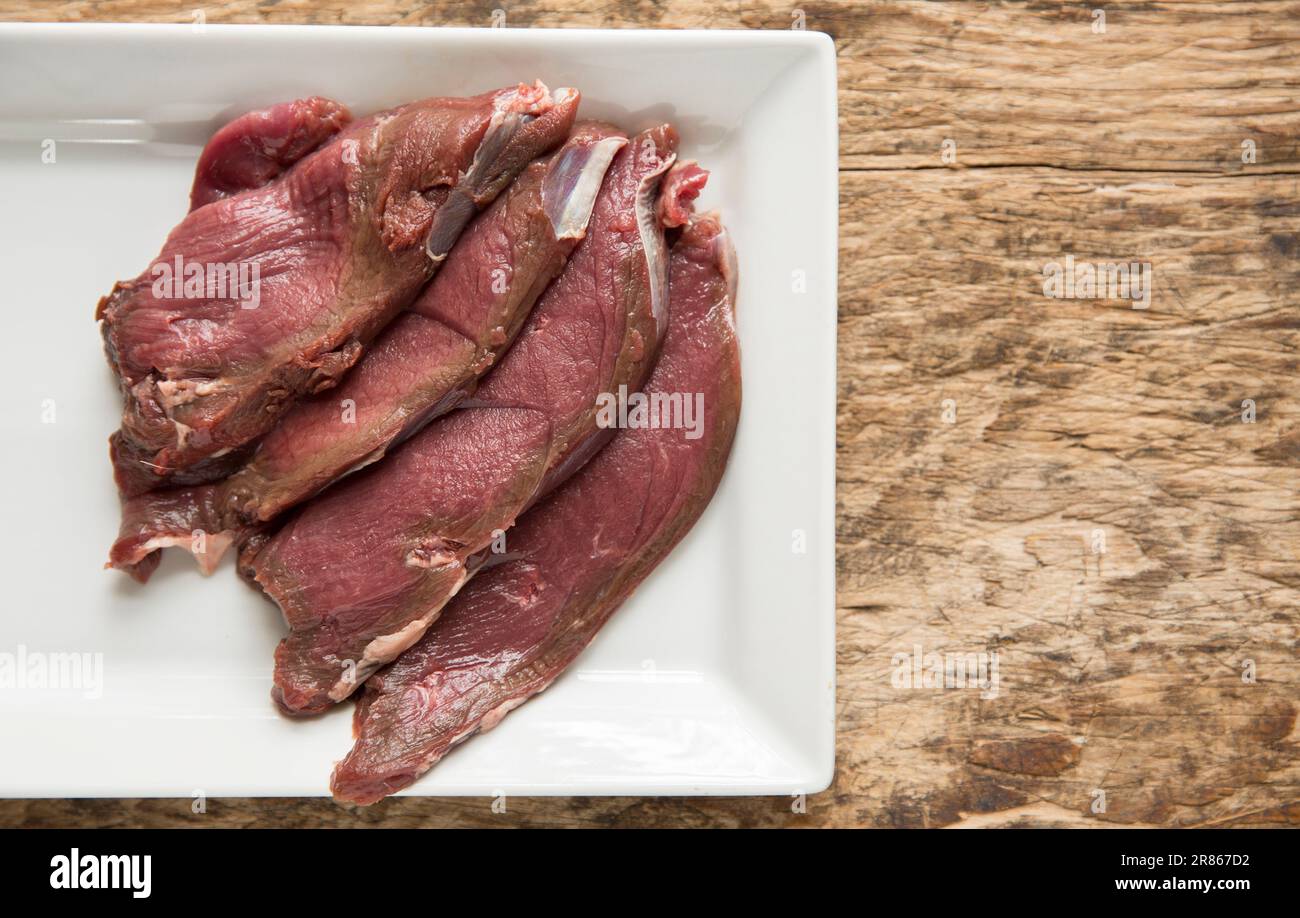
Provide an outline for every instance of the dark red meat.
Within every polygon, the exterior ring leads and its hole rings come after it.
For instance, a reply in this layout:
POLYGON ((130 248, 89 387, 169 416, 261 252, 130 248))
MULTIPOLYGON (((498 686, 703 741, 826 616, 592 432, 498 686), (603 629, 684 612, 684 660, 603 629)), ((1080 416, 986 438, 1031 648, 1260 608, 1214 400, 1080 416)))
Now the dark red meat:
POLYGON ((354 717, 355 747, 334 769, 332 791, 340 801, 370 804, 412 783, 459 742, 498 723, 510 711, 551 684, 592 639, 621 603, 691 528, 713 496, 725 468, 740 412, 740 366, 733 320, 735 272, 730 245, 715 217, 695 219, 671 252, 671 322, 661 356, 644 393, 647 397, 702 396, 703 422, 694 438, 678 427, 622 429, 609 446, 557 492, 526 515, 510 534, 510 559, 487 568, 466 585, 421 639, 367 682, 354 717))
POLYGON ((378 460, 391 448, 463 400, 514 339, 538 297, 559 272, 583 235, 605 172, 627 139, 610 126, 583 123, 560 151, 531 165, 465 232, 438 274, 407 312, 391 323, 337 388, 298 402, 260 443, 250 461, 224 481, 195 487, 157 491, 133 497, 124 504, 120 534, 110 554, 110 563, 146 580, 158 560, 153 553, 170 544, 205 552, 196 559, 209 572, 229 545, 350 471, 378 460), (195 530, 208 535, 195 541, 195 530))
POLYGON ((191 193, 191 210, 241 191, 260 187, 275 179, 286 169, 335 135, 352 120, 350 112, 342 104, 319 97, 311 97, 248 113, 227 124, 212 137, 200 157, 191 193))
POLYGON ((656 211, 659 180, 672 164, 677 134, 664 125, 635 137, 610 166, 592 215, 589 232, 556 282, 547 290, 512 349, 481 385, 473 404, 435 422, 378 465, 350 478, 302 509, 275 536, 246 550, 243 567, 281 608, 292 631, 276 651, 275 698, 288 713, 313 713, 347 697, 369 674, 415 642, 473 571, 476 557, 537 498, 574 471, 608 435, 595 424, 599 393, 638 388, 653 364, 666 317, 667 259, 656 211))
MULTIPOLYGON (((127 402, 112 450, 120 489, 129 496, 166 483, 195 483, 227 473, 241 450, 266 433, 298 398, 330 387, 357 361, 366 343, 420 293, 475 210, 489 203, 530 160, 559 144, 571 129, 578 94, 564 89, 553 98, 540 84, 503 90, 470 99, 432 99, 406 105, 354 123, 269 182, 198 206, 172 231, 159 256, 138 279, 120 283, 97 307, 109 359, 127 402)), ((219 135, 196 180, 198 199, 207 200, 230 184, 261 180, 271 169, 264 156, 248 157, 240 136, 264 136, 235 124, 230 139, 219 135)), ((308 118, 308 136, 333 126, 308 118)))
POLYGON ((666 227, 679 227, 685 225, 692 215, 692 203, 702 191, 707 181, 709 173, 693 161, 676 163, 663 180, 665 192, 661 197, 661 205, 660 221, 666 227))

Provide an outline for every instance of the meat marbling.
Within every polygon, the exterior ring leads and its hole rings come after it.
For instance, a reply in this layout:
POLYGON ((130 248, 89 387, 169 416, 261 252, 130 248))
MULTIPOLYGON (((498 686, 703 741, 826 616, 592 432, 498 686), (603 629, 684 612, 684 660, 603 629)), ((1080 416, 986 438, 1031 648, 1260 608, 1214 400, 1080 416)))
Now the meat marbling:
POLYGON ((228 546, 348 472, 368 464, 467 397, 480 377, 512 342, 539 296, 561 269, 584 234, 605 172, 626 138, 607 124, 581 123, 562 149, 525 169, 505 193, 469 225, 438 274, 410 308, 383 331, 366 354, 336 388, 298 402, 262 440, 246 464, 221 482, 140 494, 124 502, 120 535, 110 554, 110 566, 122 568, 143 582, 156 566, 161 548, 174 545, 191 550, 205 572, 211 572, 228 546))
POLYGON ((710 501, 724 471, 739 417, 741 397, 739 355, 734 326, 735 260, 724 230, 713 216, 695 217, 671 252, 671 319, 662 354, 644 393, 648 397, 702 394, 703 419, 698 438, 672 427, 626 428, 575 477, 523 517, 510 534, 510 554, 472 579, 417 643, 367 681, 354 714, 355 746, 335 768, 330 787, 340 801, 369 804, 409 785, 461 741, 498 723, 507 713, 551 684, 589 643, 621 603, 686 534, 710 501))
POLYGON ((272 537, 249 544, 240 558, 243 569, 280 607, 291 630, 277 649, 273 696, 287 713, 315 713, 348 696, 372 672, 414 643, 471 575, 489 547, 530 504, 578 468, 611 435, 595 423, 599 393, 639 388, 654 362, 666 319, 667 254, 657 213, 659 181, 675 160, 676 132, 666 125, 640 134, 614 159, 596 201, 588 234, 534 310, 513 348, 482 384, 472 404, 433 423, 376 466, 354 475, 301 509, 272 537))
POLYGON ((357 360, 366 344, 426 285, 475 210, 488 204, 529 161, 560 144, 572 126, 579 97, 572 89, 550 94, 539 82, 473 97, 429 99, 389 110, 343 127, 347 111, 322 99, 239 120, 218 134, 201 161, 192 196, 197 205, 172 232, 155 260, 137 279, 118 283, 97 307, 107 354, 126 401, 120 429, 111 441, 118 486, 128 497, 164 484, 198 483, 225 474, 244 448, 268 431, 299 397, 328 388, 357 360), (267 153, 284 140, 285 157, 267 153))

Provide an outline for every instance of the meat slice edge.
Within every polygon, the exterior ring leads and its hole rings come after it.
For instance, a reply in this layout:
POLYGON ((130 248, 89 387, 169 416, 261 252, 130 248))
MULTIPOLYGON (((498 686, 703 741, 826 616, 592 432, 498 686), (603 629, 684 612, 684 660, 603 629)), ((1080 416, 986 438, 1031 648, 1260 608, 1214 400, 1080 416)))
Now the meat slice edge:
POLYGON ((590 121, 577 126, 567 143, 551 157, 533 163, 469 226, 442 269, 411 307, 383 331, 365 356, 338 387, 297 403, 263 439, 252 457, 223 482, 147 493, 125 501, 118 539, 111 550, 109 564, 146 581, 156 564, 155 552, 168 545, 191 549, 204 572, 212 571, 226 548, 247 538, 250 532, 348 473, 374 462, 435 418, 458 405, 473 392, 477 381, 512 343, 543 290, 557 276, 584 235, 604 175, 627 138, 610 126, 590 121))
POLYGON ((291 631, 277 649, 274 698, 286 713, 314 714, 347 697, 369 674, 415 642, 471 575, 486 549, 527 507, 574 470, 586 451, 608 438, 595 419, 599 394, 640 387, 656 358, 666 305, 667 265, 662 229, 655 219, 659 182, 674 160, 677 133, 666 124, 639 135, 614 159, 597 198, 588 234, 530 316, 525 329, 496 370, 485 379, 471 404, 429 426, 378 466, 352 477, 301 510, 276 535, 251 547, 240 558, 247 573, 280 606, 291 631))
POLYGON ((368 805, 413 783, 458 743, 497 724, 507 713, 550 685, 580 653, 624 600, 690 530, 711 499, 724 472, 739 417, 741 399, 739 353, 734 326, 735 266, 728 237, 714 216, 695 218, 672 251, 671 322, 658 365, 645 388, 646 399, 699 396, 704 409, 696 438, 689 429, 647 426, 625 429, 577 475, 529 513, 511 530, 509 559, 483 570, 469 583, 416 644, 368 680, 354 715, 354 747, 334 770, 330 787, 338 800, 368 805))
POLYGON ((293 164, 320 146, 348 125, 353 118, 347 108, 338 102, 320 97, 309 97, 247 113, 230 122, 217 131, 205 146, 198 163, 191 193, 191 210, 236 193, 264 186, 278 177, 293 164))

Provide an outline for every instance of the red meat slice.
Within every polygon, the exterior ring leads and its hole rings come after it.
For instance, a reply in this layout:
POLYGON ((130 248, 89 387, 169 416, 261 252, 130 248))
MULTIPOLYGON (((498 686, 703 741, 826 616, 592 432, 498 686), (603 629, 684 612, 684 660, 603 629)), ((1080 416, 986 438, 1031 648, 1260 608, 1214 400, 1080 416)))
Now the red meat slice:
POLYGON ((710 501, 724 472, 738 421, 741 401, 739 355, 734 325, 735 268, 730 244, 716 217, 695 218, 671 252, 671 322, 659 361, 643 393, 648 399, 702 396, 703 424, 691 430, 645 426, 626 429, 567 484, 525 516, 511 532, 509 559, 485 569, 471 580, 415 645, 367 681, 354 714, 354 748, 333 770, 332 791, 340 801, 370 804, 412 783, 458 743, 497 724, 507 713, 550 685, 583 650, 618 607, 692 527, 710 501))
POLYGON ((211 571, 229 544, 243 541, 253 530, 348 473, 368 464, 473 393, 478 376, 490 368, 514 339, 536 301, 582 239, 606 170, 627 139, 609 125, 580 124, 564 147, 546 160, 533 163, 465 232, 436 277, 407 312, 391 323, 337 388, 298 402, 262 440, 248 462, 221 483, 157 491, 130 498, 124 505, 119 537, 110 554, 110 563, 145 581, 156 565, 160 548, 174 545, 192 550, 204 571, 211 571))
MULTIPOLYGON (((225 475, 244 449, 268 431, 298 398, 330 387, 358 360, 365 346, 427 283, 476 209, 487 205, 531 159, 557 146, 571 130, 578 94, 564 89, 554 97, 540 84, 507 89, 468 99, 431 99, 390 110, 352 124, 268 183, 197 207, 171 232, 159 256, 138 279, 119 283, 97 308, 109 360, 127 403, 111 448, 120 489, 129 496, 166 484, 194 484, 225 475)), ((220 137, 197 181, 202 187, 240 145, 220 137)), ((250 168, 240 152, 231 168, 245 179, 250 168)))
POLYGON ((427 427, 381 464, 350 478, 302 509, 272 538, 249 546, 241 560, 246 571, 279 605, 292 631, 277 649, 274 697, 288 713, 315 713, 348 696, 369 674, 415 642, 476 568, 477 556, 535 500, 570 474, 611 434, 596 424, 596 405, 600 393, 639 388, 654 362, 666 315, 667 255, 656 212, 659 182, 673 161, 676 133, 667 125, 640 134, 614 159, 597 198, 588 233, 555 283, 547 290, 512 349, 480 388, 473 403, 427 427))
POLYGON ((319 97, 311 97, 248 113, 222 127, 207 144, 199 160, 191 193, 191 210, 233 194, 266 185, 303 157, 317 148, 343 129, 353 118, 343 104, 319 97))

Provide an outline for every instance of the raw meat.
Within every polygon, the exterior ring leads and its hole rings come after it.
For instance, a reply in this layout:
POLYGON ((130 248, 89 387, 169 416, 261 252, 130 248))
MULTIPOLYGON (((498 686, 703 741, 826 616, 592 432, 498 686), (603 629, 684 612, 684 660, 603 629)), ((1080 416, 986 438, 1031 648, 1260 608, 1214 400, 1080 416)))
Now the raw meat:
MULTIPOLYGON (((739 355, 733 320, 735 281, 734 257, 725 232, 714 217, 697 217, 671 252, 671 320, 662 354, 643 395, 656 399, 703 402, 702 424, 696 429, 642 426, 625 429, 573 479, 529 513, 511 530, 509 559, 485 569, 462 590, 418 643, 367 681, 354 716, 355 746, 333 771, 332 792, 341 801, 370 804, 412 783, 460 741, 496 725, 506 714, 551 684, 587 645, 622 602, 692 527, 714 494, 729 455, 739 415, 741 401, 739 355)), ((647 416, 662 422, 663 413, 647 416)))
POLYGON ((243 541, 249 532, 349 472, 380 459, 385 452, 472 393, 477 377, 487 370, 514 339, 537 298, 560 271, 583 235, 605 172, 627 139, 613 127, 588 122, 579 126, 564 147, 546 160, 533 163, 465 232, 442 269, 409 310, 390 324, 338 387, 297 403, 263 439, 249 462, 224 481, 188 488, 161 490, 133 497, 124 504, 120 534, 110 554, 110 563, 145 581, 157 564, 160 548, 174 545, 190 549, 205 571, 210 573, 229 544, 243 541))
POLYGON ((614 160, 598 196, 587 235, 556 282, 545 293, 512 349, 479 389, 473 404, 436 421, 377 466, 350 478, 302 509, 271 539, 250 544, 240 560, 245 570, 279 605, 292 631, 277 649, 274 696, 286 713, 315 713, 345 698, 372 672, 416 641, 474 570, 478 557, 531 503, 578 468, 608 436, 596 423, 596 404, 600 393, 639 388, 655 359, 666 316, 667 255, 657 214, 659 182, 674 160, 676 132, 666 124, 637 136, 614 160))
MULTIPOLYGON (((572 125, 578 99, 571 89, 551 94, 539 82, 467 99, 430 99, 393 109, 352 124, 268 183, 219 198, 227 185, 260 180, 274 172, 262 153, 249 158, 238 137, 257 133, 257 126, 231 125, 233 140, 219 134, 196 179, 196 200, 205 200, 173 230, 156 260, 135 280, 118 283, 97 309, 111 366, 116 371, 127 406, 111 448, 119 487, 128 496, 165 484, 193 484, 227 474, 243 448, 264 434, 299 397, 328 388, 357 361, 366 343, 420 293, 475 210, 489 203, 530 160, 560 144, 572 125)), ((305 146, 333 127, 329 114, 287 119, 293 125, 307 124, 305 146)))
POLYGON ((664 192, 661 196, 660 222, 666 227, 674 228, 684 226, 692 216, 693 202, 699 195, 707 182, 708 173, 692 161, 677 163, 664 178, 664 192))
POLYGON ((293 164, 334 136, 352 120, 350 112, 340 103, 320 97, 311 97, 248 113, 227 124, 212 137, 200 157, 191 194, 191 210, 229 195, 267 185, 293 164))

